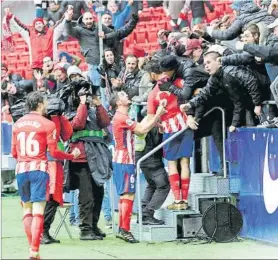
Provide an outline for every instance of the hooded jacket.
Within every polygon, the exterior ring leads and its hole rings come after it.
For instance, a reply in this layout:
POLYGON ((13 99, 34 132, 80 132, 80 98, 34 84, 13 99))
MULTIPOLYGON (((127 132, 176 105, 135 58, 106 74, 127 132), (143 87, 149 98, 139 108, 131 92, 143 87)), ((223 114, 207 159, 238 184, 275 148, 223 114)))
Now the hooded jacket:
POLYGON ((241 67, 229 66, 221 67, 216 74, 210 77, 206 86, 202 88, 197 96, 190 100, 190 104, 193 109, 201 105, 204 105, 206 101, 210 99, 222 90, 223 92, 227 94, 233 103, 234 107, 232 125, 236 127, 240 126, 245 110, 245 105, 246 97, 250 96, 254 105, 256 106, 260 105, 262 101, 257 79, 253 73, 248 69, 241 67))
POLYGON ((213 30, 211 35, 214 39, 223 40, 231 40, 239 36, 244 28, 246 26, 250 23, 258 24, 258 23, 262 22, 266 25, 268 25, 274 22, 275 18, 267 13, 267 11, 265 10, 260 9, 258 6, 253 3, 250 3, 243 5, 239 11, 239 14, 236 19, 227 30, 222 31, 220 30, 213 30))
MULTIPOLYGON (((86 28, 85 24, 82 21, 83 15, 78 20, 78 24, 75 28, 74 25, 71 21, 66 21, 66 29, 69 35, 77 39, 80 45, 82 54, 85 58, 87 63, 92 65, 98 65, 100 62, 99 41, 98 30, 98 24, 95 22, 91 28, 86 28)), ((114 47, 116 42, 128 36, 133 30, 136 26, 138 21, 138 17, 132 15, 132 19, 121 29, 115 31, 112 29, 103 25, 102 24, 102 29, 105 34, 104 44, 104 48, 107 47, 114 47)))

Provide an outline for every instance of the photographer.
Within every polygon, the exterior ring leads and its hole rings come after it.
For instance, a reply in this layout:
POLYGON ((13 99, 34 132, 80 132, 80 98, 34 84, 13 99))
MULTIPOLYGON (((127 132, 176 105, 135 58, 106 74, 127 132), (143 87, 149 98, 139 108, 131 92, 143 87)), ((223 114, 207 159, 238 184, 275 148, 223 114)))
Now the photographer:
MULTIPOLYGON (((49 184, 50 188, 50 197, 46 204, 44 212, 44 227, 43 235, 41 240, 41 244, 61 243, 60 241, 53 238, 49 233, 50 228, 52 223, 53 223, 58 206, 63 204, 63 179, 64 175, 63 168, 63 161, 54 158, 48 153, 48 163, 50 180, 49 184)), ((52 98, 48 96, 47 116, 51 121, 55 123, 56 129, 56 138, 58 145, 58 150, 63 150, 64 144, 60 140, 65 142, 71 138, 73 131, 71 124, 67 118, 61 115, 64 109, 64 102, 56 98, 52 98)))
POLYGON ((80 74, 69 73, 73 66, 68 68, 68 74, 70 81, 74 83, 73 94, 77 98, 79 103, 76 114, 71 123, 74 133, 70 142, 69 147, 70 152, 76 147, 80 148, 81 154, 77 159, 72 162, 66 161, 65 166, 65 187, 66 191, 79 189, 80 224, 79 227, 81 232, 80 236, 80 240, 102 240, 106 235, 98 228, 98 224, 104 192, 103 184, 109 179, 112 173, 112 161, 111 154, 103 138, 103 129, 111 123, 108 115, 97 96, 91 94, 92 87, 91 84, 83 79, 80 74))

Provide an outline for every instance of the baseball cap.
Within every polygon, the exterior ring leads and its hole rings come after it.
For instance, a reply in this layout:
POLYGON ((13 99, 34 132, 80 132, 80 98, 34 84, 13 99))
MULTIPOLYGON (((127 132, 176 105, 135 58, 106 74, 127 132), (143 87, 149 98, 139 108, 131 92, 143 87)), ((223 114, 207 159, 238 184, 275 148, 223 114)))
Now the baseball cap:
POLYGON ((186 56, 190 55, 193 51, 195 49, 199 47, 201 47, 202 43, 202 40, 198 39, 187 39, 186 50, 185 54, 186 56))

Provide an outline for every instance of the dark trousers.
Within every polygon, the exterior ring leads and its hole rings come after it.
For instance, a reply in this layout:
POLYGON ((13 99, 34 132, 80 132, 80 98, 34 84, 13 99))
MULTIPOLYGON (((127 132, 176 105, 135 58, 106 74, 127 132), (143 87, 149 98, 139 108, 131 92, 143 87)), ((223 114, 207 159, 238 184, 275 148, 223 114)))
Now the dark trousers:
POLYGON ((44 212, 44 232, 49 232, 52 223, 53 223, 58 206, 59 208, 59 203, 54 200, 53 199, 51 195, 49 201, 47 201, 46 206, 44 212))
POLYGON ((142 201, 143 212, 143 216, 153 216, 155 210, 159 209, 162 205, 166 199, 170 190, 170 187, 167 173, 164 168, 163 164, 160 165, 162 166, 156 168, 152 167, 141 167, 147 182, 147 187, 144 194, 142 201))
POLYGON ((92 232, 93 228, 97 226, 99 219, 104 194, 104 190, 103 186, 98 187, 92 177, 91 172, 89 168, 88 163, 72 163, 71 165, 72 169, 71 170, 75 172, 77 184, 79 191, 79 205, 80 223, 79 227, 81 232, 88 233, 92 232))
POLYGON ((212 113, 201 119, 199 123, 198 130, 194 131, 194 138, 197 139, 207 136, 212 135, 214 141, 220 156, 221 166, 222 168, 223 166, 223 144, 222 123, 222 119, 220 111, 213 111, 212 113))

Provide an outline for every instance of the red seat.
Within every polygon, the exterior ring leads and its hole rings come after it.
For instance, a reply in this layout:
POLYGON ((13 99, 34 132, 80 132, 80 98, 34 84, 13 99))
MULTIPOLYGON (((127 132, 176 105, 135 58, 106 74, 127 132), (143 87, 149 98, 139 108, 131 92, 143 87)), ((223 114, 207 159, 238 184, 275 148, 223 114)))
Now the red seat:
POLYGON ((61 50, 66 51, 67 51, 67 43, 65 42, 58 44, 58 50, 63 51, 61 50))
POLYGON ((167 29, 168 20, 162 20, 158 22, 157 25, 156 25, 159 30, 162 29, 167 29))
POLYGON ((148 49, 149 45, 149 43, 141 43, 136 45, 139 46, 143 48, 144 50, 148 49))
POLYGON ((27 65, 26 61, 22 61, 21 58, 18 62, 17 60, 17 64, 16 62, 18 68, 22 68, 21 67, 23 68, 27 66, 27 65))
POLYGON ((225 8, 225 13, 229 14, 232 13, 233 13, 233 9, 229 6, 231 5, 226 3, 225 8))
POLYGON ((20 53, 27 51, 28 51, 28 49, 27 45, 17 45, 16 47, 16 51, 20 53))
POLYGON ((152 43, 149 45, 149 49, 150 48, 152 52, 156 51, 161 48, 160 47, 160 46, 158 42, 154 43, 152 43))
POLYGON ((142 13, 140 14, 139 15, 139 19, 141 22, 146 21, 148 21, 150 16, 150 14, 146 13, 142 13))
POLYGON ((67 45, 67 49, 78 48, 79 44, 77 41, 72 41, 68 42, 65 42, 65 45, 67 45))
POLYGON ((164 13, 164 8, 162 7, 155 7, 153 10, 154 13, 158 13, 159 12, 164 13))
POLYGON ((29 69, 25 70, 25 79, 27 79, 32 80, 33 78, 33 70, 32 69, 29 69))
POLYGON ((8 53, 7 62, 9 64, 14 64, 18 61, 18 57, 17 53, 10 53, 9 55, 8 53))
POLYGON ((142 22, 138 23, 135 30, 144 29, 146 28, 146 22, 142 22))
POLYGON ((134 32, 130 34, 126 39, 128 40, 129 44, 133 44, 135 39, 135 33, 134 32))
POLYGON ((14 40, 18 39, 22 39, 21 35, 18 33, 13 33, 12 37, 13 37, 14 40))
POLYGON ((8 64, 8 68, 10 71, 14 71, 17 70, 17 65, 15 64, 8 64))
POLYGON ((27 45, 24 39, 20 38, 15 38, 17 39, 14 39, 15 44, 18 45, 26 45, 27 47, 27 45))
POLYGON ((151 21, 149 22, 148 22, 147 26, 147 30, 149 30, 153 28, 156 28, 158 23, 158 21, 151 21))
POLYGON ((149 43, 153 42, 157 42, 158 37, 157 36, 157 30, 150 30, 152 31, 148 31, 147 34, 147 38, 149 43))
POLYGON ((214 13, 207 13, 206 19, 208 23, 209 23, 217 18, 217 14, 213 12, 214 13))
POLYGON ((162 19, 160 18, 162 18, 160 14, 153 14, 155 15, 151 15, 153 16, 151 17, 153 21, 158 21, 162 19))
POLYGON ((127 38, 123 40, 123 48, 128 48, 130 44, 129 40, 127 38))
POLYGON ((76 53, 77 48, 73 46, 67 46, 67 52, 70 54, 76 55, 73 53, 76 53))
POLYGON ((146 41, 146 32, 144 31, 137 31, 136 34, 136 42, 139 43, 145 43, 146 41))

